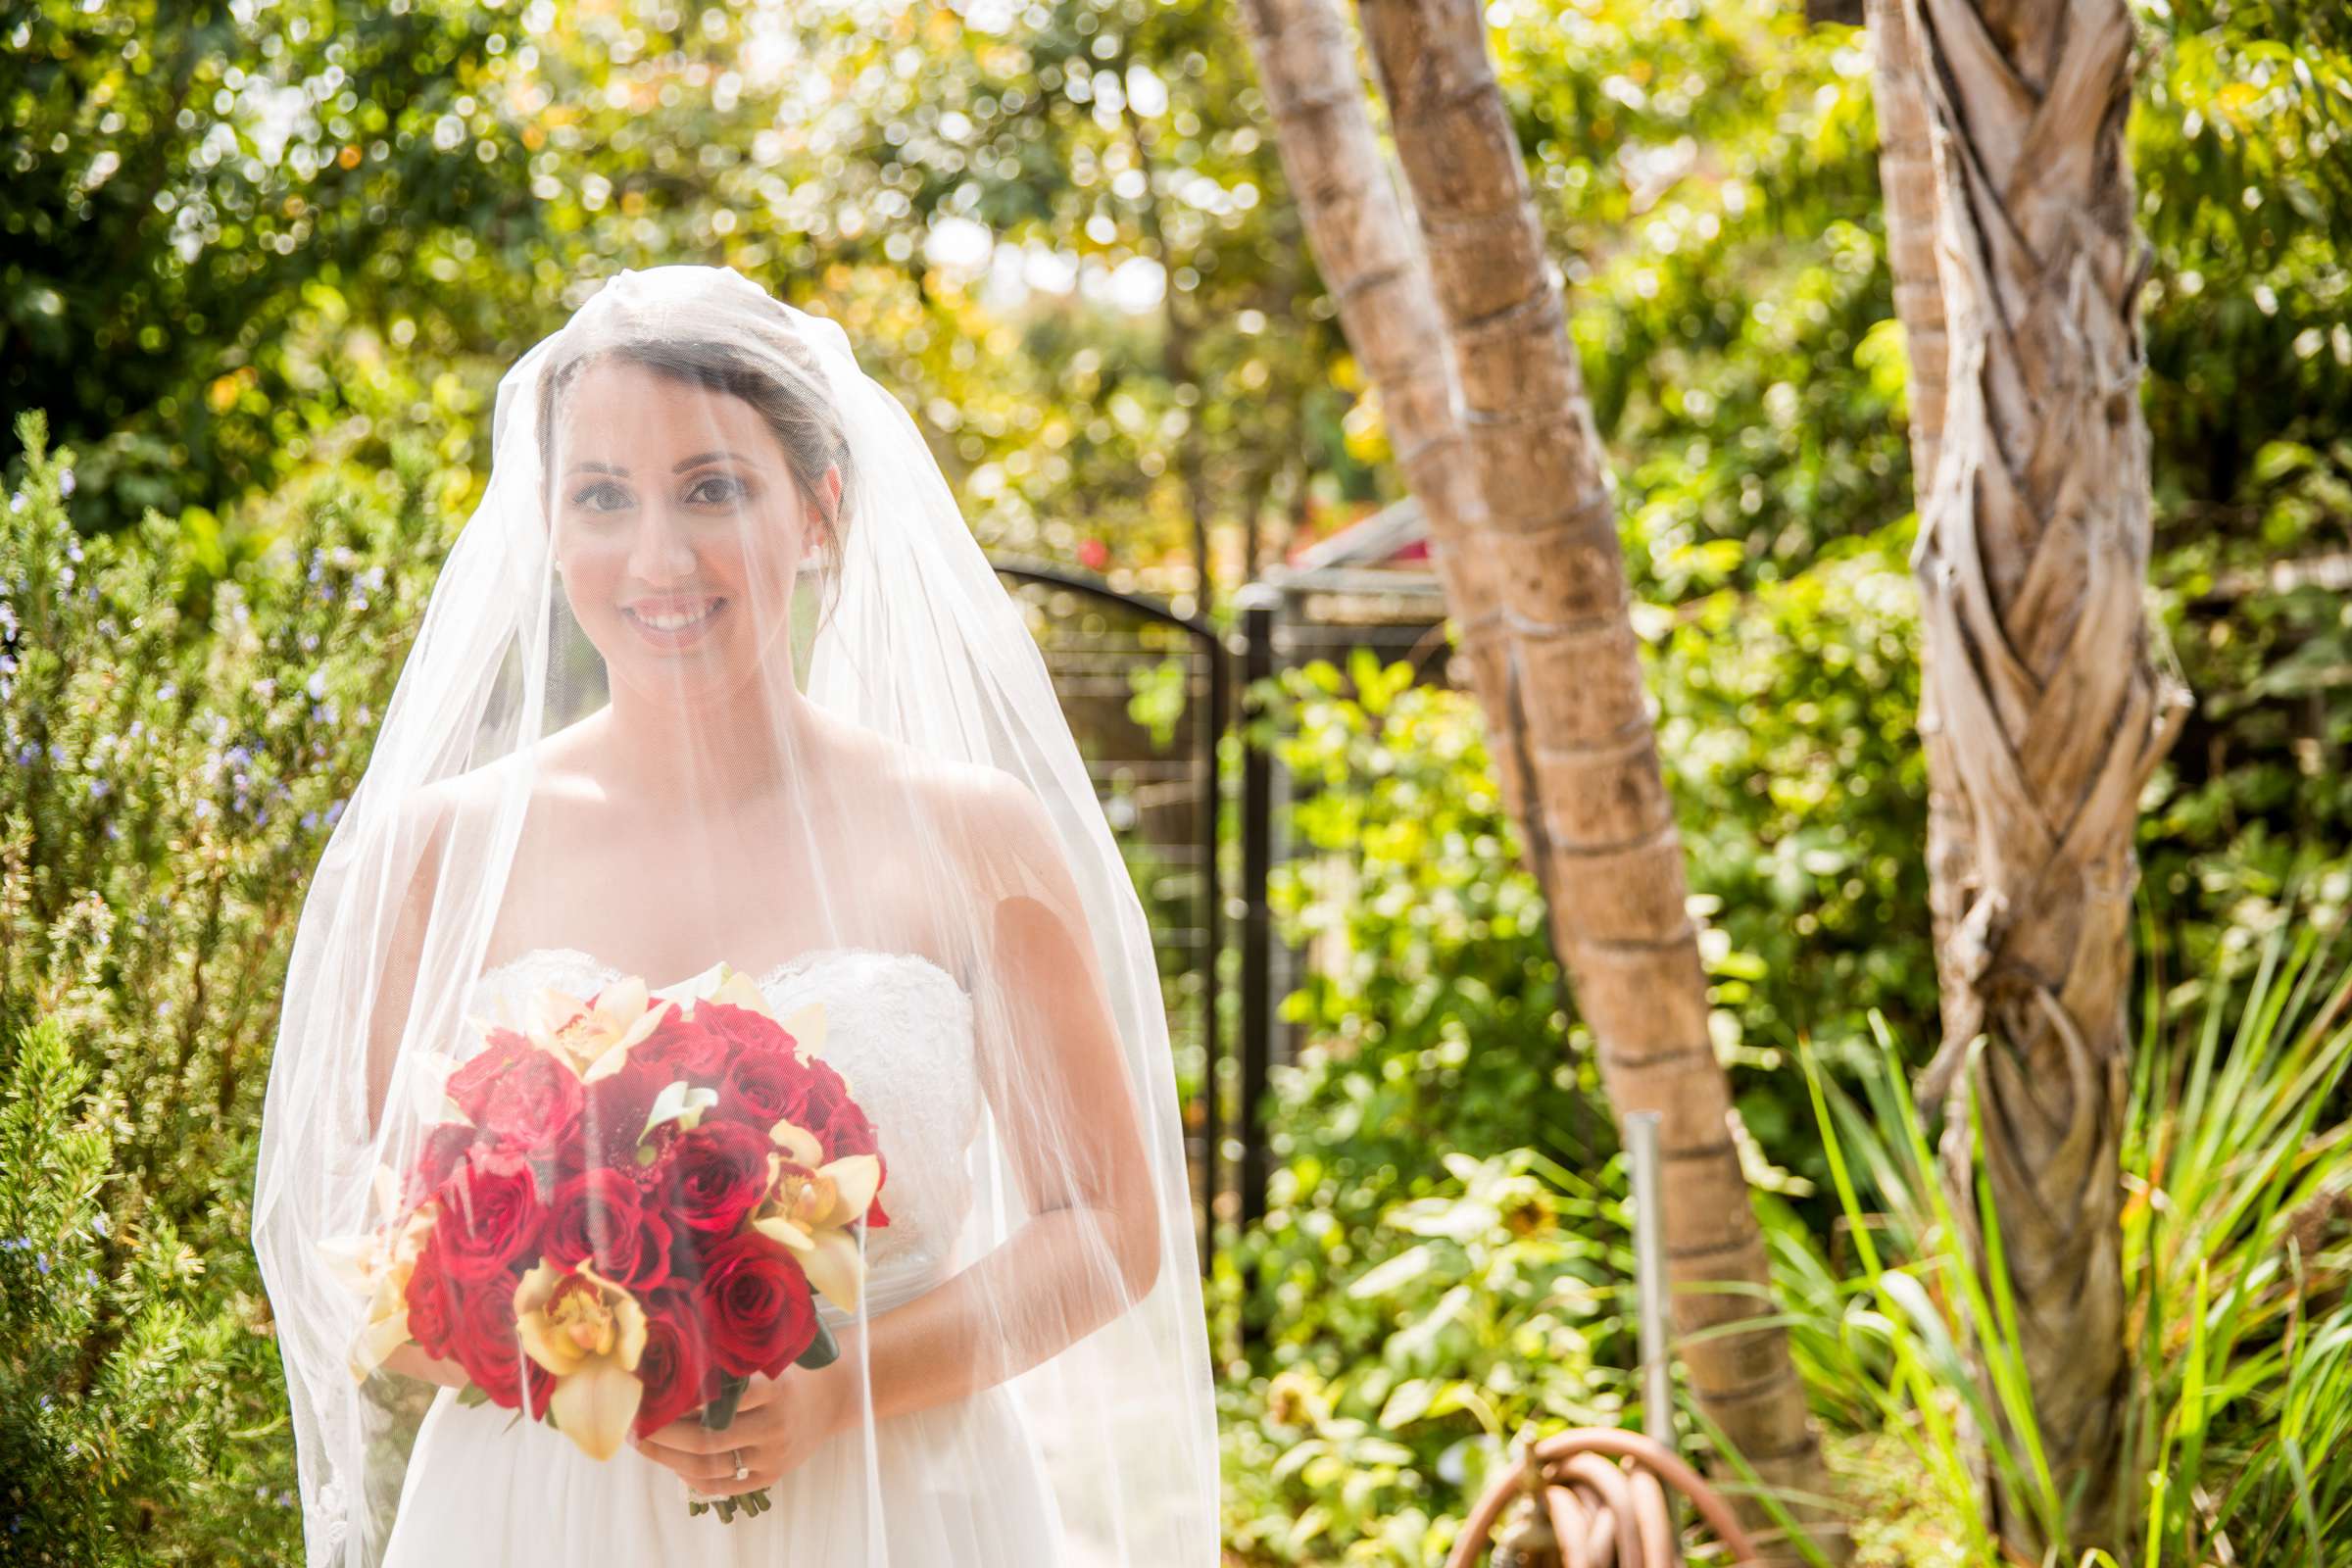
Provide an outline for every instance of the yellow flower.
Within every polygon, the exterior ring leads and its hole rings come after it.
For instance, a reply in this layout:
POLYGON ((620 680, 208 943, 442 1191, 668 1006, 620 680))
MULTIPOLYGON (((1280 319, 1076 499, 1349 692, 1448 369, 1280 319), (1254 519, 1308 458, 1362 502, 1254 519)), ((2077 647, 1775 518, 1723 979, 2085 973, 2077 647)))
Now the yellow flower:
POLYGON ((406 1289, 434 1223, 437 1209, 428 1203, 412 1213, 397 1227, 387 1227, 357 1236, 325 1239, 318 1247, 340 1283, 368 1298, 364 1318, 346 1359, 355 1381, 364 1382, 399 1348, 410 1341, 406 1289))
POLYGON ((533 1000, 534 1025, 529 1032, 534 1043, 569 1063, 584 1081, 595 1081, 620 1068, 628 1051, 652 1032, 661 1021, 668 1005, 655 1006, 642 978, 628 977, 606 986, 592 1004, 551 987, 538 992, 533 1000))
POLYGON ((559 1380, 548 1403, 559 1429, 593 1458, 606 1459, 616 1451, 637 1412, 643 1390, 634 1373, 647 1340, 647 1321, 641 1305, 623 1289, 583 1264, 567 1271, 543 1262, 528 1270, 516 1287, 514 1304, 523 1350, 559 1380))
POLYGON ((779 1151, 769 1195, 753 1218, 755 1228, 793 1250, 814 1289, 845 1311, 856 1311, 862 1283, 863 1262, 853 1227, 866 1214, 881 1182, 880 1164, 873 1154, 857 1154, 822 1163, 822 1149, 813 1135, 785 1119, 771 1128, 771 1139, 779 1151))

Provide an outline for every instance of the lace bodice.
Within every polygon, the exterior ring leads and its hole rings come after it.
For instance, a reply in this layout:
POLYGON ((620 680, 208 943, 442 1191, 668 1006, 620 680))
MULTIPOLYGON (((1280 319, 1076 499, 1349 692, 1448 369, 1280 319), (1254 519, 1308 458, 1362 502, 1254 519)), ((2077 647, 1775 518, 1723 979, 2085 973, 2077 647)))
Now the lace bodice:
MULTIPOLYGON (((974 1057, 973 998, 954 977, 924 956, 854 947, 808 951, 757 979, 779 1017, 816 999, 825 1004, 826 1032, 820 1057, 836 1068, 874 1124, 887 1171, 881 1197, 891 1224, 866 1233, 867 1309, 877 1313, 928 1289, 947 1274, 973 1191, 966 1156, 980 1118, 980 1095, 974 1057)), ((517 1024, 528 997, 548 986, 584 998, 625 972, 574 949, 537 949, 492 968, 479 979, 471 1005, 476 1017, 517 1024)), ((819 1314, 837 1325, 845 1315, 820 1298, 819 1314)))

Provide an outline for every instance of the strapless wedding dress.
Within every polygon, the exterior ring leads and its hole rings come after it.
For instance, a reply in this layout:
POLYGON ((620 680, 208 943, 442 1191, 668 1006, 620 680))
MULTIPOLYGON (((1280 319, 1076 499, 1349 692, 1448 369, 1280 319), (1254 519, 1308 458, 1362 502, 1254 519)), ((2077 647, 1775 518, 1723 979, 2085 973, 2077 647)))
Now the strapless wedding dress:
MULTIPOLYGON (((689 1515, 683 1479, 625 1445, 610 1461, 592 1460, 558 1432, 492 1405, 461 1405, 448 1388, 435 1397, 413 1448, 385 1556, 386 1568, 464 1568, 546 1564, 553 1568, 658 1568, 668 1564, 790 1568, 1050 1568, 1066 1560, 1060 1515, 1015 1396, 1002 1386, 839 1433, 769 1489, 774 1507, 757 1516, 689 1515)), ((981 1118, 970 994, 926 956, 834 947, 805 954, 759 980, 779 1016, 819 999, 827 1009, 823 1056, 841 1071, 874 1121, 888 1169, 885 1199, 892 1222, 867 1234, 867 1311, 876 1315, 940 1284, 956 1268, 955 1240, 973 1198, 964 1157, 981 1118)), ((519 1006, 541 986, 585 996, 621 973, 575 950, 538 950, 487 972, 470 1003, 475 1016, 520 1020, 519 1006)), ((820 1298, 820 1316, 837 1329, 847 1316, 820 1298)))

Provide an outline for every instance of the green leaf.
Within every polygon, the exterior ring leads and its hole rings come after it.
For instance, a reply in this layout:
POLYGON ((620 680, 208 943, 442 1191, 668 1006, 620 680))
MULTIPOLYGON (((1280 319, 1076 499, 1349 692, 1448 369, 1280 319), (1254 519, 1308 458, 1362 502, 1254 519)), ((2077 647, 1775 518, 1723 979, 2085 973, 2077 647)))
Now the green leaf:
POLYGON ((720 1393, 705 1406, 701 1414, 701 1423, 709 1430, 724 1430, 732 1423, 739 1400, 749 1384, 749 1378, 730 1376, 723 1380, 720 1393))
POLYGON ((1369 1270, 1349 1285, 1348 1293, 1352 1298, 1365 1299, 1391 1293, 1415 1280, 1428 1271, 1434 1261, 1429 1248, 1416 1246, 1369 1270))
POLYGON ((840 1351, 839 1344, 821 1319, 816 1324, 815 1337, 796 1360, 795 1365, 814 1369, 828 1365, 838 1358, 840 1351))

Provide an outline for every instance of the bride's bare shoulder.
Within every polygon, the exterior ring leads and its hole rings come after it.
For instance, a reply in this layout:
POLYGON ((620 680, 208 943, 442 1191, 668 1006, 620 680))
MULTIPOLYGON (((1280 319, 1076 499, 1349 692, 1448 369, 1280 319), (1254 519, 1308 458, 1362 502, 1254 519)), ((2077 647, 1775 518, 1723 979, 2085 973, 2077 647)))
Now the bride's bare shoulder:
POLYGON ((927 763, 926 792, 950 841, 960 848, 968 873, 979 887, 996 889, 999 898, 1025 894, 1058 900, 1070 891, 1070 879, 1059 829, 1039 793, 1023 779, 1004 770, 976 762, 927 763))
POLYGON ((410 791, 400 804, 404 833, 424 833, 433 844, 444 842, 454 833, 477 831, 489 823, 502 803, 512 802, 519 789, 535 796, 564 793, 580 774, 578 725, 554 733, 534 745, 428 782, 410 791))

